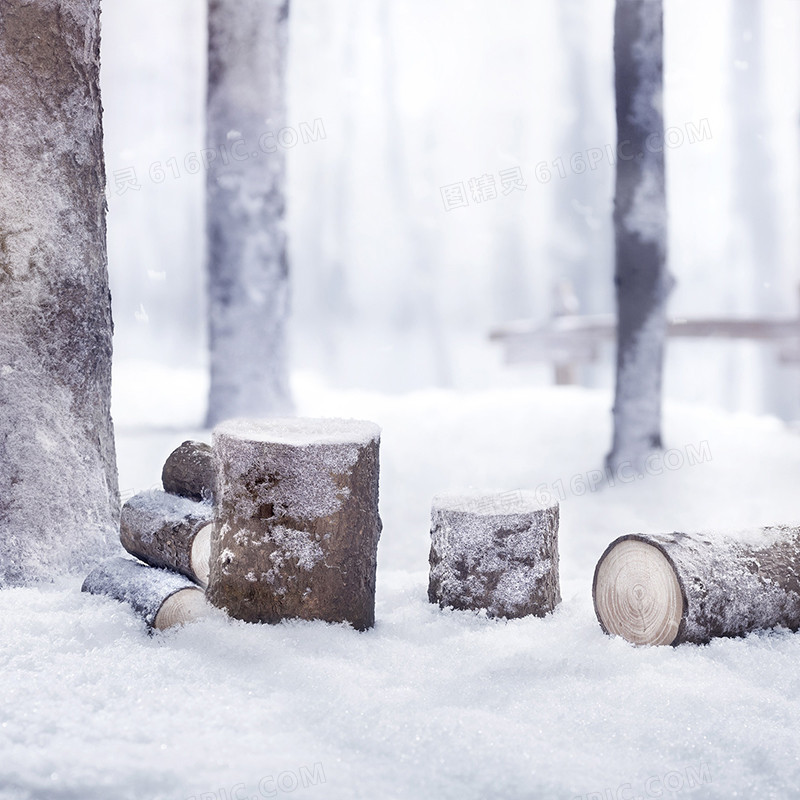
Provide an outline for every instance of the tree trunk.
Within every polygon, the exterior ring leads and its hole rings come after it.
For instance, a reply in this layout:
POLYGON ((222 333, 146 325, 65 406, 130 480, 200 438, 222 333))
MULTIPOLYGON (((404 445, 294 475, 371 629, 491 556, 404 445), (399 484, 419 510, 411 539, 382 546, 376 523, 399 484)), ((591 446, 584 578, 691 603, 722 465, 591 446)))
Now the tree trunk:
POLYGON ((434 498, 432 510, 429 593, 430 602, 461 610, 486 609, 488 616, 514 618, 528 615, 543 616, 553 610, 560 601, 558 541, 559 505, 542 506, 530 492, 512 492, 503 494, 444 495, 434 498))
POLYGON ((166 492, 197 501, 213 501, 214 489, 214 472, 211 447, 206 443, 194 441, 185 441, 169 455, 162 470, 162 484, 166 492))
POLYGON ((123 505, 120 522, 120 540, 125 550, 150 566, 174 570, 205 587, 208 583, 209 560, 213 513, 211 505, 154 490, 136 495, 123 505))
POLYGON ((614 49, 617 129, 617 155, 614 220, 616 248, 615 277, 618 323, 613 445, 607 461, 614 471, 626 461, 641 467, 651 450, 661 448, 661 393, 663 358, 666 336, 666 304, 672 281, 666 266, 667 230, 663 144, 662 93, 662 0, 616 0, 614 49))
POLYGON ((285 79, 289 0, 208 0, 207 185, 207 219, 210 361, 209 427, 232 416, 262 416, 291 411, 287 363, 286 323, 289 303, 289 286, 286 240, 284 229, 285 185, 285 150, 293 141, 285 125, 285 79))
POLYGON ((716 637, 738 636, 754 630, 783 626, 793 630, 800 629, 800 528, 774 527, 733 535, 691 534, 643 535, 637 534, 620 537, 609 546, 598 563, 594 576, 593 595, 596 613, 604 632, 619 635, 635 644, 676 645, 686 642, 705 643, 716 637))
POLYGON ((360 631, 374 625, 376 556, 381 527, 378 506, 379 447, 380 429, 371 423, 352 420, 287 419, 257 423, 239 419, 216 427, 213 444, 217 471, 217 507, 212 545, 208 595, 210 602, 244 621, 274 623, 286 618, 320 619, 332 622, 348 621, 360 631))
POLYGON ((176 573, 150 567, 130 559, 116 557, 107 560, 95 568, 87 577, 82 586, 82 592, 106 595, 130 605, 136 613, 144 619, 150 629, 163 630, 204 616, 209 611, 202 591, 188 579, 176 573))
POLYGON ((113 551, 120 508, 110 404, 112 329, 105 232, 105 180, 99 86, 100 0, 77 4, 50 0, 0 4, 0 176, 0 455, 0 586, 52 579, 53 575, 85 568, 113 551))

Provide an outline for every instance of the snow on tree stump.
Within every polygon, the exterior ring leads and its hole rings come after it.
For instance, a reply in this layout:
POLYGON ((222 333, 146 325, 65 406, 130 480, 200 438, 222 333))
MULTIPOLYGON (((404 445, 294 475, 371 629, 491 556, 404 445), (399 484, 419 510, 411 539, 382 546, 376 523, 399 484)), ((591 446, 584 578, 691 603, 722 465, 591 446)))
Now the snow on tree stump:
POLYGON ((346 621, 361 631, 374 625, 375 580, 378 539, 382 528, 378 508, 379 451, 380 429, 371 422, 353 420, 299 419, 231 420, 216 427, 213 436, 217 487, 215 521, 207 596, 212 604, 245 621, 275 623, 287 618, 317 619, 333 622, 346 621))
POLYGON ((214 481, 214 472, 211 446, 205 443, 191 440, 184 442, 170 454, 165 463, 162 472, 162 484, 166 492, 197 501, 213 501, 214 481))
POLYGON ((130 559, 116 557, 103 562, 88 575, 82 586, 82 592, 105 595, 129 604, 151 629, 162 630, 201 618, 209 612, 202 590, 185 577, 174 572, 150 567, 130 559))
POLYGON ((558 540, 559 506, 540 503, 532 492, 517 491, 501 493, 445 494, 434 498, 432 508, 429 596, 430 602, 460 610, 485 609, 488 616, 514 618, 528 615, 543 616, 552 611, 561 600, 558 565, 558 540))
POLYGON ((715 637, 739 636, 755 630, 783 626, 792 630, 800 630, 800 528, 772 527, 737 534, 677 533, 661 535, 632 534, 620 537, 609 545, 597 565, 593 585, 595 611, 604 632, 622 637, 635 644, 676 645, 683 643, 706 643, 715 637))
POLYGON ((208 580, 211 534, 213 527, 213 510, 210 504, 202 503, 156 490, 139 493, 124 504, 120 521, 120 541, 125 550, 150 566, 174 570, 205 587, 208 580))

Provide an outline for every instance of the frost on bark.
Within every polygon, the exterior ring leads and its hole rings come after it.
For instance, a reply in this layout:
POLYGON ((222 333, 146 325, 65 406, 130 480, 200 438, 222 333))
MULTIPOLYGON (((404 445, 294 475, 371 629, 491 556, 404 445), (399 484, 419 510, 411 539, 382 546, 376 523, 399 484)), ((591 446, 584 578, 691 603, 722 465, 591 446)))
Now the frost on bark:
POLYGON ((442 495, 435 497, 432 505, 430 567, 428 595, 430 602, 461 610, 485 609, 488 616, 514 618, 530 615, 545 616, 560 603, 558 539, 559 505, 542 506, 530 492, 521 492, 515 503, 507 503, 502 493, 478 493, 466 495, 442 495))
POLYGON ((205 587, 208 582, 209 551, 211 535, 213 511, 210 503, 196 502, 190 499, 154 490, 138 494, 126 502, 122 508, 120 523, 120 541, 125 550, 148 565, 178 572, 205 587))
POLYGON ((171 627, 193 621, 206 615, 209 609, 202 591, 186 577, 165 569, 156 569, 130 559, 114 557, 98 565, 86 578, 81 591, 97 595, 105 595, 130 605, 137 615, 142 617, 150 630, 165 630, 171 627))
POLYGON ((663 40, 661 0, 616 0, 614 49, 617 131, 617 156, 614 218, 616 253, 615 277, 618 329, 613 445, 608 458, 609 466, 615 470, 625 461, 639 467, 652 450, 661 447, 661 397, 663 362, 666 333, 666 304, 672 281, 666 266, 667 224, 663 146, 662 75, 663 40))
POLYGON ((289 300, 289 286, 286 240, 284 228, 286 146, 281 144, 280 132, 285 126, 285 79, 289 0, 208 0, 207 181, 207 219, 210 373, 208 425, 236 416, 264 416, 290 412, 291 402, 288 383, 286 328, 289 300))
POLYGON ((105 182, 99 85, 100 1, 36 0, 26 3, 0 3, 0 321, 0 585, 16 585, 79 569, 109 554, 115 542, 119 503, 110 400, 112 319, 107 270, 105 218, 105 182))
POLYGON ((213 438, 217 490, 214 531, 212 536, 208 596, 210 602, 236 618, 251 622, 275 623, 287 618, 319 619, 331 622, 348 622, 361 631, 374 625, 375 586, 378 543, 382 526, 378 509, 379 457, 380 428, 372 423, 355 420, 273 419, 265 421, 233 420, 216 427, 213 438))
POLYGON ((162 470, 162 483, 165 492, 198 501, 212 501, 214 493, 214 472, 211 447, 207 443, 189 440, 184 442, 169 455, 162 470))
POLYGON ((611 543, 597 564, 593 586, 593 596, 598 619, 606 632, 619 635, 636 644, 675 645, 686 642, 705 643, 716 637, 740 636, 755 630, 784 626, 792 630, 800 630, 800 528, 780 526, 736 533, 676 533, 661 535, 625 535, 611 543))

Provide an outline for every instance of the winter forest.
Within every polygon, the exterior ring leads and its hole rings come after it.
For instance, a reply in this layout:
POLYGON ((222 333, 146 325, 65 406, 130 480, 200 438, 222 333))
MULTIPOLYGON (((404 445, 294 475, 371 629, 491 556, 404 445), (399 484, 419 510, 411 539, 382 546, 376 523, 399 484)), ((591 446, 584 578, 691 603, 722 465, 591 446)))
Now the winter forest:
POLYGON ((800 167, 800 5, 794 0, 460 0, 0 0, 0 800, 502 799, 790 798, 800 796, 795 726, 800 710, 800 167))

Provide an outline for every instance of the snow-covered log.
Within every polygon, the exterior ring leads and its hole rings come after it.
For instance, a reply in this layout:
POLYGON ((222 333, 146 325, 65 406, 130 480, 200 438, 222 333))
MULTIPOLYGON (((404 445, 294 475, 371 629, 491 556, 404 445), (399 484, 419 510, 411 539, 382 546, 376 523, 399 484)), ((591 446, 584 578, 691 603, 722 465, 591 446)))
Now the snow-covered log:
POLYGON ((232 420, 215 428, 213 438, 217 476, 215 527, 212 541, 208 596, 211 603, 226 610, 231 616, 251 622, 275 622, 292 617, 350 623, 359 630, 374 625, 376 556, 381 527, 378 506, 379 455, 380 429, 371 422, 329 419, 276 419, 260 421, 232 420))
POLYGON ((429 595, 430 602, 460 610, 486 609, 488 616, 513 618, 528 615, 543 616, 554 609, 560 600, 558 541, 559 505, 542 505, 531 492, 518 492, 450 494, 435 496, 432 506, 429 595))
POLYGON ((162 484, 166 492, 198 501, 213 501, 214 475, 211 446, 203 442, 193 441, 185 441, 169 455, 162 470, 162 484))
POLYGON ((120 541, 126 550, 140 560, 154 567, 172 569, 206 587, 208 582, 210 544, 213 525, 213 510, 210 504, 198 502, 156 490, 138 494, 126 502, 122 509, 120 523, 120 541))
POLYGON ((800 528, 771 527, 736 534, 682 533, 621 536, 609 545, 596 567, 593 586, 593 597, 597 616, 605 632, 618 635, 636 644, 675 645, 686 642, 705 643, 715 637, 738 636, 754 630, 783 626, 795 630, 800 629, 800 528))
POLYGON ((653 449, 661 448, 661 403, 663 360, 667 328, 666 303, 673 281, 667 269, 667 218, 662 105, 663 83, 663 35, 662 0, 616 0, 614 46, 617 134, 617 147, 614 216, 616 261, 615 278, 618 323, 613 445, 607 461, 610 468, 615 471, 627 462, 640 469, 653 449))
POLYGON ((0 586, 52 579, 54 575, 82 570, 114 551, 119 511, 119 502, 110 401, 112 333, 105 227, 106 202, 99 80, 100 1, 40 0, 0 5, 0 327, 0 586))
POLYGON ((289 303, 289 273, 285 229, 285 163, 288 144, 285 113, 285 86, 289 0, 208 0, 208 72, 206 148, 207 178, 206 205, 208 260, 210 375, 208 426, 232 417, 290 413, 291 403, 288 380, 286 327, 289 303))
POLYGON ((82 591, 94 594, 102 594, 131 605, 135 612, 142 617, 150 628, 160 630, 191 621, 206 615, 208 608, 202 591, 186 578, 174 572, 154 568, 130 559, 116 557, 107 560, 95 568, 87 577, 82 586, 82 591))

